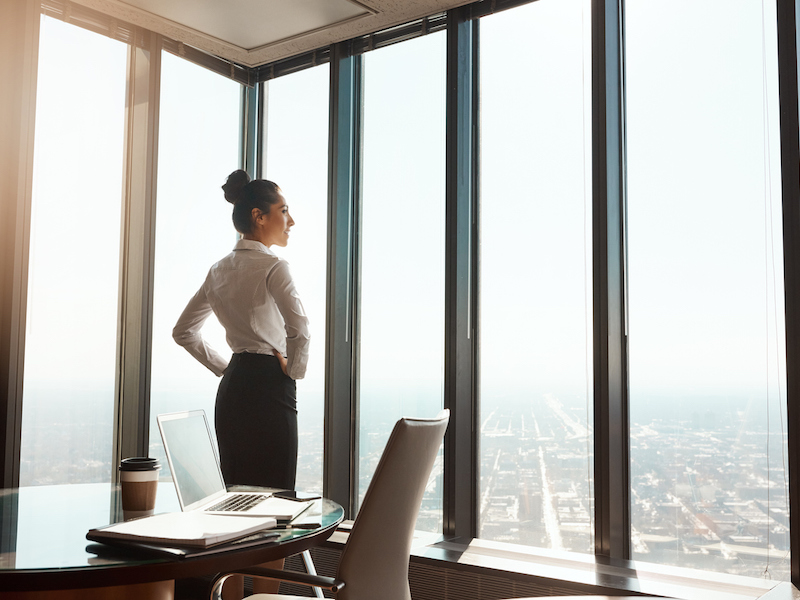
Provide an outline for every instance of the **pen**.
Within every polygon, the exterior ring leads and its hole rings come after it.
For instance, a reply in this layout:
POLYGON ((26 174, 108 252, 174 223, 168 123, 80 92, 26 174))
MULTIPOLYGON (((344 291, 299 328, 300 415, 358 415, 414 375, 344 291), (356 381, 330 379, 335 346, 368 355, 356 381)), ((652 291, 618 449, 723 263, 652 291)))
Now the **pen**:
POLYGON ((279 529, 316 529, 321 527, 321 524, 317 523, 299 523, 295 524, 289 523, 279 524, 274 528, 279 529))

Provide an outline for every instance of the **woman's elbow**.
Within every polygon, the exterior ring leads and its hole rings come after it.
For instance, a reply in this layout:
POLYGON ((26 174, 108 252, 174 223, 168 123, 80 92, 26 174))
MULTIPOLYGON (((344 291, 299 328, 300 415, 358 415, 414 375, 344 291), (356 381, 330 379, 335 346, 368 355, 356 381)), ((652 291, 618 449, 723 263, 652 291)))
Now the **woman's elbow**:
POLYGON ((173 329, 172 334, 173 340, 179 345, 184 347, 190 344, 195 337, 192 333, 178 326, 173 329))

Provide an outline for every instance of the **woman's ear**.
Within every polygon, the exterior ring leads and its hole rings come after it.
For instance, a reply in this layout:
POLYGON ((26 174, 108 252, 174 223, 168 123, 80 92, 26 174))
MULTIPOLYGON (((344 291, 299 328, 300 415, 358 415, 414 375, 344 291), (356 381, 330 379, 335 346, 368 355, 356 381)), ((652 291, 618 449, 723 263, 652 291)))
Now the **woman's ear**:
POLYGON ((254 222, 254 223, 258 221, 259 215, 260 217, 263 213, 257 208, 253 208, 251 212, 251 221, 254 222))

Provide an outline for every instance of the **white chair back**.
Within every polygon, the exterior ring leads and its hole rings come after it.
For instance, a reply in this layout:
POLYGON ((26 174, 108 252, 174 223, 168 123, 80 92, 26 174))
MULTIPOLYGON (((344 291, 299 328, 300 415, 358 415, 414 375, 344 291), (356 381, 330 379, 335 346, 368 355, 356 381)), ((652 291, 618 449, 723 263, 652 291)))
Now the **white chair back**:
POLYGON ((337 594, 337 600, 411 600, 408 582, 409 557, 415 524, 429 477, 449 420, 449 411, 444 410, 434 419, 400 419, 394 427, 372 479, 342 555, 337 577, 347 582, 343 590, 337 594))

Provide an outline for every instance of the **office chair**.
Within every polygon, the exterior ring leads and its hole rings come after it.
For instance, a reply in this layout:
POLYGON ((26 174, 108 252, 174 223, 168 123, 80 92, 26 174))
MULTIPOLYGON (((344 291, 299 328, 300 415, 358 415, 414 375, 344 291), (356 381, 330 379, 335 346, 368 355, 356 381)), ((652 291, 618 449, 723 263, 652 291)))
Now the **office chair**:
MULTIPOLYGON (((434 419, 403 418, 396 423, 381 457, 343 551, 335 578, 277 570, 256 568, 239 571, 240 574, 265 577, 323 588, 337 592, 337 600, 411 600, 408 579, 410 551, 414 528, 426 486, 449 420, 449 410, 444 410, 434 419)), ((220 600, 223 581, 232 574, 217 576, 212 588, 212 600, 220 600)), ((284 595, 258 594, 250 596, 250 600, 289 600, 297 597, 284 595)))

